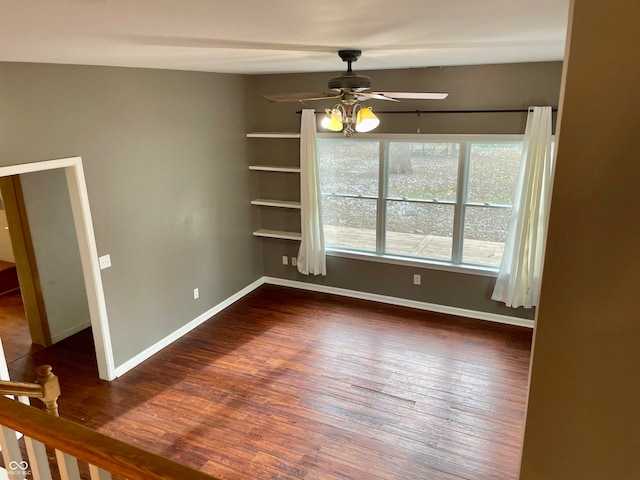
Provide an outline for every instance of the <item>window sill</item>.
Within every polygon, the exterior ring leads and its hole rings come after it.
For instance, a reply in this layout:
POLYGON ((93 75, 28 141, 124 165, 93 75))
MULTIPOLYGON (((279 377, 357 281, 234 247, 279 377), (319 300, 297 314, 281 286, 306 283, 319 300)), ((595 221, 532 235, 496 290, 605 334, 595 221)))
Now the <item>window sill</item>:
POLYGON ((498 268, 468 265, 454 265, 433 260, 421 260, 389 255, 380 255, 373 253, 344 250, 333 248, 327 248, 326 255, 330 256, 383 263, 444 271, 489 277, 498 277, 498 268))

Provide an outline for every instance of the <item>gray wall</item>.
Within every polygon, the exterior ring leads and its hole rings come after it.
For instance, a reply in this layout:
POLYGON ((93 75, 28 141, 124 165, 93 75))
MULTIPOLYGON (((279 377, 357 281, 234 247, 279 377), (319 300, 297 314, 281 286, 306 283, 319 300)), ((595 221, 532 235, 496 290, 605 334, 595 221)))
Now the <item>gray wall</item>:
POLYGON ((520 479, 525 480, 565 480, 640 479, 640 413, 640 365, 638 297, 640 282, 640 229, 637 222, 640 217, 640 165, 638 157, 638 107, 640 103, 640 50, 637 43, 640 26, 640 4, 625 0, 575 0, 566 66, 556 168, 541 296, 535 332, 529 396, 520 479))
MULTIPOLYGON (((533 105, 558 105, 562 62, 451 67, 361 72, 372 77, 374 90, 399 91, 445 91, 451 94, 444 101, 402 101, 398 103, 375 101, 370 102, 374 110, 481 109, 521 109, 533 105)), ((296 256, 299 242, 267 239, 262 241, 264 245, 264 269, 266 275, 345 288, 494 313, 533 318, 534 310, 512 309, 490 299, 495 278, 332 257, 328 257, 328 274, 325 278, 301 276, 294 267, 282 265, 281 256, 296 256), (423 274, 422 286, 413 286, 412 281, 414 272, 423 274)), ((250 78, 248 127, 250 131, 299 131, 301 105, 297 103, 272 104, 260 98, 263 93, 326 91, 326 83, 329 73, 254 76, 250 78)), ((422 133, 454 133, 469 134, 495 133, 524 134, 526 113, 489 114, 426 114, 418 115, 380 114, 381 124, 375 131, 389 133, 415 133, 419 127, 422 133)), ((249 147, 251 162, 290 164, 298 162, 297 141, 254 139, 249 147)), ((252 194, 257 197, 296 199, 300 192, 297 177, 274 174, 255 173, 252 194)), ((298 213, 266 208, 252 207, 260 213, 254 219, 254 228, 266 228, 300 230, 298 213)), ((320 111, 331 106, 333 101, 308 102, 307 107, 320 111)), ((341 66, 337 57, 337 68, 341 66)))
POLYGON ((99 255, 110 253, 113 266, 102 273, 116 367, 263 275, 261 245, 251 236, 250 177, 247 166, 244 110, 245 76, 124 68, 0 63, 0 166, 82 155, 99 255), (193 288, 200 288, 200 300, 193 300, 193 288))
POLYGON ((20 178, 43 298, 52 340, 55 343, 89 326, 90 317, 82 268, 65 173, 62 169, 22 174, 20 178))
MULTIPOLYGON (((297 141, 245 139, 245 131, 299 130, 299 104, 271 104, 259 98, 259 93, 324 90, 328 74, 246 76, 124 68, 0 63, 0 166, 80 155, 83 159, 99 255, 111 254, 113 266, 102 273, 116 367, 125 362, 264 274, 491 312, 511 314, 515 312, 489 300, 493 279, 433 270, 422 270, 424 285, 415 288, 410 281, 417 269, 334 257, 329 260, 330 275, 325 278, 308 278, 281 264, 281 255, 296 256, 298 242, 255 239, 250 232, 272 219, 276 228, 296 228, 299 218, 294 211, 277 216, 272 210, 249 206, 249 200, 262 190, 278 189, 284 198, 298 195, 298 182, 283 174, 273 174, 269 179, 246 169, 259 156, 263 162, 297 163, 297 141), (195 287, 200 288, 200 300, 192 300, 195 287)), ((456 108, 523 108, 533 104, 557 104, 561 63, 442 68, 371 72, 376 88, 390 90, 447 90, 451 97, 446 101, 374 105, 375 109, 456 108)), ((466 116, 420 116, 421 132, 466 133, 522 133, 525 122, 524 114, 466 116)), ((383 132, 415 132, 419 121, 415 116, 381 115, 383 132)), ((517 310, 516 314, 531 319, 534 312, 517 310)), ((329 106, 315 103, 317 110, 329 106)))

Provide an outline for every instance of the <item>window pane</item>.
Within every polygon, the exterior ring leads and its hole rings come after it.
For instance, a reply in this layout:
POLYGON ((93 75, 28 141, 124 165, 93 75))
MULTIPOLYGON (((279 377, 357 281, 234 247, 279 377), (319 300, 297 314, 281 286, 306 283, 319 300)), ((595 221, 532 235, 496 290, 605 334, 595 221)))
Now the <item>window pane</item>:
POLYGON ((387 201, 387 214, 386 253, 413 256, 423 258, 451 261, 452 245, 454 210, 454 205, 434 204, 425 204, 413 202, 393 201, 387 201))
POLYGON ((501 204, 508 205, 512 204, 522 152, 522 143, 500 143, 496 144, 471 144, 467 202, 501 204))
POLYGON ((397 198, 450 200, 455 202, 456 196, 459 150, 459 144, 449 143, 391 142, 389 149, 389 167, 388 196, 397 198))
POLYGON ((508 228, 511 213, 511 209, 505 208, 477 207, 467 206, 465 210, 465 221, 463 245, 463 263, 483 265, 499 267, 504 249, 504 244, 508 228))
POLYGON ((323 197, 322 208, 325 242, 328 245, 376 252, 376 200, 355 198, 333 197, 323 197))
POLYGON ((379 141, 362 141, 350 139, 337 140, 333 139, 318 139, 318 157, 321 191, 325 193, 378 196, 379 157, 379 141))

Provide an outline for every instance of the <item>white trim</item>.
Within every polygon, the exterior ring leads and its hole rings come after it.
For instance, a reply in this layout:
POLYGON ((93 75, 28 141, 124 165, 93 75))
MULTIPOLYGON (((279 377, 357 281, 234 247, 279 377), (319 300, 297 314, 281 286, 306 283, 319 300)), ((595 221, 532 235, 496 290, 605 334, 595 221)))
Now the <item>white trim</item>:
POLYGON ((91 326, 91 321, 87 321, 66 330, 52 337, 52 343, 56 343, 87 328, 91 326))
POLYGON ((491 313, 423 302, 365 292, 350 290, 334 287, 271 277, 263 277, 264 283, 338 295, 390 304, 435 312, 494 322, 499 323, 530 328, 534 328, 534 321, 517 317, 491 313))
POLYGON ((0 296, 6 295, 13 292, 18 291, 20 287, 18 286, 19 287, 12 288, 8 290, 1 292, 0 291, 0 296))
POLYGON ((365 261, 369 261, 420 268, 437 270, 488 277, 497 277, 499 269, 488 267, 465 264, 456 265, 443 262, 441 263, 434 260, 422 260, 416 257, 405 257, 389 255, 381 255, 371 252, 352 251, 328 247, 325 255, 365 261))
POLYGON ((10 379, 8 368, 4 351, 1 336, 0 339, 0 380, 9 381, 10 379))
POLYGON ((534 321, 515 317, 428 303, 357 291, 278 278, 274 277, 263 276, 238 292, 200 315, 190 322, 122 364, 115 368, 115 373, 117 377, 121 376, 146 360, 229 306, 264 284, 269 284, 288 287, 361 299, 424 310, 511 325, 533 328, 534 321))
POLYGON ((91 323, 93 330, 97 364, 100 378, 106 380, 115 379, 113 355, 104 294, 98 261, 98 257, 81 156, 66 158, 0 167, 0 177, 64 168, 65 172, 80 254, 89 308, 91 323))
POLYGON ((193 320, 178 329, 169 335, 122 364, 115 368, 115 374, 119 377, 140 364, 173 342, 177 340, 215 315, 259 287, 264 284, 264 279, 260 278, 215 306, 203 313, 193 320))
POLYGON ((74 167, 81 161, 81 157, 70 157, 66 158, 58 159, 22 164, 5 166, 0 167, 0 177, 22 174, 55 169, 59 168, 74 167))
MULTIPOLYGON (((356 136, 351 137, 350 141, 364 140, 373 141, 381 140, 404 141, 417 141, 421 142, 438 141, 442 142, 455 141, 475 142, 480 143, 486 142, 497 143, 508 143, 516 141, 523 141, 524 134, 443 134, 391 133, 377 133, 361 133, 356 136)), ((344 139, 344 135, 340 133, 318 132, 318 138, 333 138, 344 139)))
POLYGON ((115 377, 113 352, 101 274, 98 255, 85 180, 81 157, 76 157, 76 162, 65 169, 70 199, 78 240, 79 249, 86 288, 98 368, 100 378, 106 380, 113 380, 115 377))

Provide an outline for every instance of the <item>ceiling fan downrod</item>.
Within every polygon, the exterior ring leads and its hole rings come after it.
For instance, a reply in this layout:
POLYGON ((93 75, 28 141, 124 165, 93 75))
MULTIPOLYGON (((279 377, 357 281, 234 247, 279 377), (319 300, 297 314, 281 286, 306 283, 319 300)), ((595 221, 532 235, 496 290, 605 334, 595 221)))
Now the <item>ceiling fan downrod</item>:
POLYGON ((337 53, 343 61, 347 62, 348 66, 347 73, 352 73, 352 63, 357 61, 361 54, 361 50, 341 50, 337 53))

